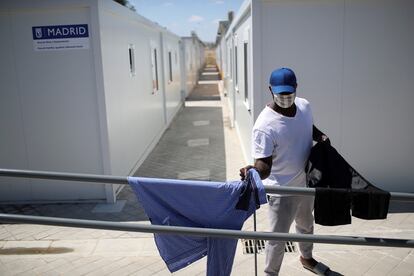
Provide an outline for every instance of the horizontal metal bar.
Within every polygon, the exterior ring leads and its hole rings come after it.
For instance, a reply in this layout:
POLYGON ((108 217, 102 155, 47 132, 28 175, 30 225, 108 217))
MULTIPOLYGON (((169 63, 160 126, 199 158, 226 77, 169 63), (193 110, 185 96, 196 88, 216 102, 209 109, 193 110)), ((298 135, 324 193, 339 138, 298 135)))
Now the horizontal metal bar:
POLYGON ((127 177, 112 176, 108 175, 85 174, 60 172, 44 171, 23 170, 9 169, 0 169, 0 176, 11 177, 33 178, 42 179, 64 180, 71 181, 76 181, 89 182, 99 184, 105 183, 106 184, 122 184, 127 185, 128 183, 127 177))
MULTIPOLYGON (((314 188, 291 187, 284 187, 278 186, 264 185, 265 187, 266 192, 272 194, 280 194, 301 195, 305 195, 310 196, 315 195, 316 189, 314 188)), ((395 201, 403 201, 414 202, 414 193, 391 192, 390 192, 391 197, 390 200, 395 201)), ((349 189, 336 189, 334 190, 343 191, 352 191, 349 189)))
POLYGON ((281 233, 269 232, 260 232, 205 228, 184 227, 174 226, 147 225, 136 223, 113 222, 90 220, 83 220, 63 218, 47 217, 6 214, 0 214, 0 222, 5 223, 21 223, 47 225, 70 227, 99 229, 108 230, 153 233, 173 234, 212 237, 264 240, 271 240, 333 244, 369 246, 394 247, 401 247, 414 248, 414 240, 389 238, 368 237, 348 236, 318 235, 281 233))
MULTIPOLYGON (((89 174, 65 173, 60 172, 38 171, 26 170, 4 169, 0 169, 0 176, 46 179, 89 182, 99 184, 116 184, 127 185, 128 183, 127 177, 103 175, 89 174)), ((266 193, 273 194, 305 195, 310 196, 315 195, 315 188, 286 187, 266 185, 265 186, 266 193)), ((410 193, 390 192, 392 201, 409 201, 414 202, 414 193, 410 193)))

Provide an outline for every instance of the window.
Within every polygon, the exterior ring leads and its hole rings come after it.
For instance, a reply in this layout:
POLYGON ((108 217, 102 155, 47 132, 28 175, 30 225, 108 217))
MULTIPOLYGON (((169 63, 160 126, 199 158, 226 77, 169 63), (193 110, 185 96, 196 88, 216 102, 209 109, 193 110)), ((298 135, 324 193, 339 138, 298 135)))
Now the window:
POLYGON ((159 90, 158 71, 157 53, 157 49, 155 47, 152 51, 151 59, 152 71, 152 78, 153 90, 153 94, 159 90))
MULTIPOLYGON (((234 68, 235 84, 236 88, 238 88, 238 65, 237 50, 237 46, 235 46, 234 52, 235 58, 234 56, 235 60, 234 68)), ((238 89, 236 89, 237 91, 238 93, 238 89)))
POLYGON ((174 55, 175 59, 175 63, 176 65, 178 60, 177 56, 177 52, 175 50, 174 55))
POLYGON ((130 71, 131 75, 135 75, 135 63, 134 52, 134 48, 133 44, 129 44, 128 49, 129 57, 129 61, 130 71))
POLYGON ((248 99, 248 44, 246 41, 244 44, 244 92, 245 100, 247 103, 248 99))
POLYGON ((231 48, 230 47, 230 51, 229 55, 230 59, 229 63, 230 71, 230 78, 233 79, 233 52, 231 48))
POLYGON ((173 80, 172 65, 172 57, 171 52, 168 52, 169 68, 169 81, 172 82, 173 80))

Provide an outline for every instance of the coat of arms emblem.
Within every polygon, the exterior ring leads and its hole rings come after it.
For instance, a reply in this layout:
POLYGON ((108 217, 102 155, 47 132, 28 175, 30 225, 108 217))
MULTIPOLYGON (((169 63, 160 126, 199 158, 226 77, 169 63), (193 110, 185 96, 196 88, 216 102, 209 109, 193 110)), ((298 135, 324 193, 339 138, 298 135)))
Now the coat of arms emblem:
POLYGON ((42 29, 40 28, 35 28, 35 34, 36 38, 42 38, 42 29))

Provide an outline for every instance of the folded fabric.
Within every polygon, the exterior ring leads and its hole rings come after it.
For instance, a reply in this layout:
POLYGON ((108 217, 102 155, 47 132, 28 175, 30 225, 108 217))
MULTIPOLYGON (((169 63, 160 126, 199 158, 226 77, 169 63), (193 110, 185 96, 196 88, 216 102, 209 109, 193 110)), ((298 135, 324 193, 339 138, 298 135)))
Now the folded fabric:
POLYGON ((315 208, 315 222, 322 225, 341 225, 351 223, 350 210, 352 207, 352 216, 364 219, 383 219, 387 217, 390 195, 391 194, 376 187, 370 183, 355 170, 348 163, 328 142, 319 142, 313 147, 306 167, 307 175, 307 186, 317 188, 314 202, 315 208))
POLYGON ((373 185, 369 185, 365 188, 360 190, 354 190, 352 193, 352 216, 357 217, 363 219, 370 219, 368 220, 377 219, 383 219, 387 218, 388 210, 389 209, 390 193, 377 188, 373 185))
POLYGON ((351 202, 351 197, 349 191, 345 190, 335 189, 320 188, 316 188, 314 203, 314 209, 315 223, 326 226, 331 226, 349 224, 351 223, 351 216, 350 212, 351 202))
MULTIPOLYGON (((163 225, 231 229, 240 230, 245 220, 255 211, 258 206, 267 202, 264 187, 258 174, 255 170, 249 170, 246 181, 219 182, 196 181, 129 177, 128 181, 153 225, 163 225)), ((154 234, 155 241, 160 254, 170 271, 174 272, 207 255, 207 275, 230 275, 238 239, 204 237, 164 234, 154 234)))

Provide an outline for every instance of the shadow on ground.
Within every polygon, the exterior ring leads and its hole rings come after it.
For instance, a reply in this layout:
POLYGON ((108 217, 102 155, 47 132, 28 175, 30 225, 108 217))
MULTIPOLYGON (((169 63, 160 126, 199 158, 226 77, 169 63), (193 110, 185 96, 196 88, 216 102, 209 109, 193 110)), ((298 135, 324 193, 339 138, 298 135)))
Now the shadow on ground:
POLYGON ((199 84, 195 90, 188 96, 186 100, 189 101, 220 101, 220 95, 217 87, 218 87, 216 83, 211 83, 213 84, 199 84))
POLYGON ((66 218, 92 220, 115 221, 143 221, 148 220, 143 209, 135 197, 135 196, 129 186, 125 186, 125 187, 118 196, 118 200, 126 200, 125 204, 121 212, 107 213, 109 212, 101 213, 94 213, 93 211, 97 204, 98 203, 69 203, 47 204, 31 204, 9 205, 0 205, 0 213, 42 216, 66 218))

